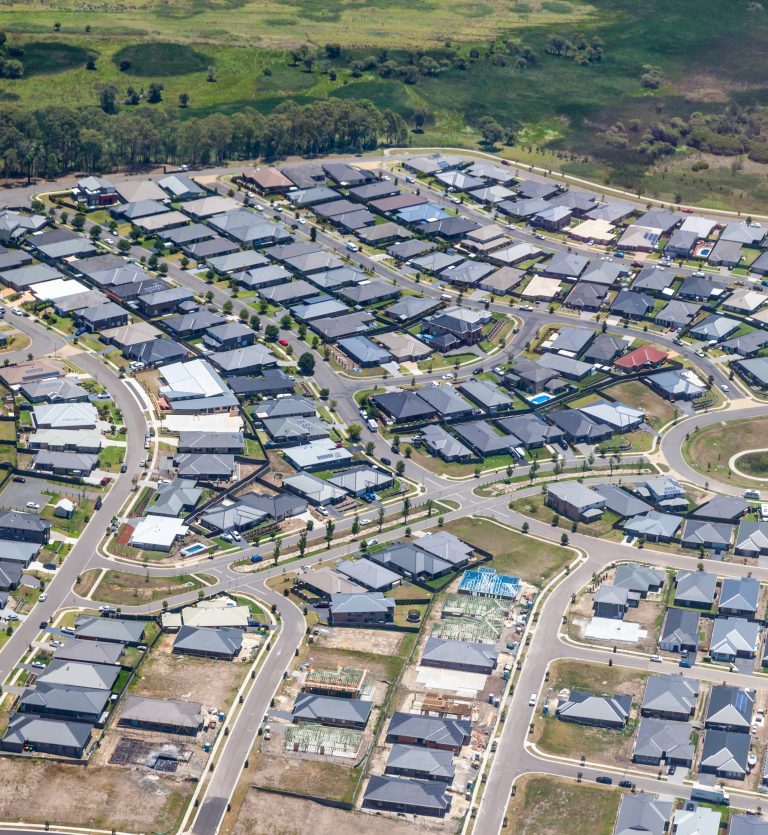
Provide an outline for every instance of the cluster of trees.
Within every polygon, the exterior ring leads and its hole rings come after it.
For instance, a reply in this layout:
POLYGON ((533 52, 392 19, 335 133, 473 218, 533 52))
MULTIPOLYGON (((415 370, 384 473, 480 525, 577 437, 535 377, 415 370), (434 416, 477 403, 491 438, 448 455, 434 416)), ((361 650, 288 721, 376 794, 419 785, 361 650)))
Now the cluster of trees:
POLYGON ((597 35, 588 35, 578 32, 569 37, 558 34, 549 35, 546 44, 546 51, 551 55, 568 57, 581 66, 592 63, 598 63, 602 60, 604 53, 604 43, 601 37, 597 35))
POLYGON ((0 159, 5 177, 53 177, 72 170, 108 171, 120 166, 184 162, 191 165, 220 163, 227 159, 278 158, 287 155, 311 155, 331 153, 355 153, 374 149, 379 143, 402 144, 407 136, 407 125, 398 113, 380 110, 367 100, 332 99, 304 105, 285 102, 267 117, 252 108, 230 115, 214 114, 201 118, 180 119, 178 109, 142 105, 110 114, 100 107, 71 107, 64 105, 33 111, 13 105, 0 106, 0 159))
POLYGON ((603 137, 607 144, 620 150, 631 148, 637 151, 647 159, 653 160, 674 154, 677 149, 686 147, 721 156, 737 156, 746 155, 754 161, 768 163, 768 108, 757 104, 745 108, 733 102, 726 111, 716 114, 693 113, 686 119, 677 116, 666 119, 661 119, 650 125, 643 127, 639 121, 633 120, 628 125, 618 122, 604 132, 603 137))
POLYGON ((7 78, 12 79, 21 78, 24 73, 24 66, 20 58, 23 57, 23 48, 19 47, 11 47, 6 44, 7 39, 5 33, 0 32, 0 78, 7 78))
POLYGON ((644 88, 651 89, 657 89, 660 87, 663 80, 663 75, 662 71, 658 66, 645 64, 642 68, 641 79, 641 84, 644 88))

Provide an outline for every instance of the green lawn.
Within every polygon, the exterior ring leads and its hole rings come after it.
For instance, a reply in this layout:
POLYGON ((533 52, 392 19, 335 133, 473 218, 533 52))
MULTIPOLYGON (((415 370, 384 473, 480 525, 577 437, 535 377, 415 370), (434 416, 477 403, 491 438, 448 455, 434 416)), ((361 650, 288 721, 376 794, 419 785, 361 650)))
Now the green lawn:
MULTIPOLYGON (((691 434, 682 445, 683 456, 692 467, 705 476, 746 487, 754 488, 760 486, 760 482, 740 477, 731 471, 728 465, 729 460, 734 454, 751 449, 759 449, 767 446, 768 418, 755 418, 753 419, 714 424, 691 434)), ((740 467, 745 461, 745 472, 749 470, 751 460, 745 456, 736 463, 740 467)), ((758 459, 751 459, 752 466, 759 465, 758 459)))
POLYGON ((118 471, 125 458, 125 448, 117 446, 105 446, 102 450, 99 456, 99 468, 108 471, 118 471))
MULTIPOLYGON (((577 530, 582 533, 597 538, 619 541, 623 538, 623 532, 614 528, 614 524, 618 521, 619 517, 610 511, 605 511, 599 520, 590 524, 578 523, 577 530)), ((545 504, 545 498, 542 494, 515 500, 510 504, 510 508, 522 514, 532 516, 540 520, 548 522, 554 519, 555 512, 545 504)), ((572 521, 563 516, 559 516, 557 526, 567 532, 572 530, 572 521)))
POLYGON ((493 558, 489 565, 501 573, 517 576, 528 582, 541 586, 573 559, 573 554, 566 549, 514 531, 488 520, 465 517, 461 519, 446 522, 444 528, 466 542, 493 554, 493 558))
POLYGON ((40 515, 51 522, 54 528, 68 536, 79 536, 92 515, 94 507, 94 500, 78 498, 74 501, 76 506, 74 513, 70 519, 54 516, 54 508, 61 497, 58 493, 50 493, 49 503, 40 511, 40 515))

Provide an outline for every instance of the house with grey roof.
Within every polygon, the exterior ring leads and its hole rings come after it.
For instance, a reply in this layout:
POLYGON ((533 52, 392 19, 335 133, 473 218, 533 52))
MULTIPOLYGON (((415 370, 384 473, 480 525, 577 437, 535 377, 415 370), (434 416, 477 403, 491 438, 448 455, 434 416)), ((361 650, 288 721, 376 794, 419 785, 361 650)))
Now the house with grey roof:
POLYGON ((401 542, 388 546, 381 550, 368 554, 370 559, 395 571, 408 578, 421 581, 434 579, 449 573, 454 570, 454 566, 450 563, 425 551, 410 543, 401 542))
POLYGON ((606 300, 609 288, 598 284, 585 281, 582 280, 575 284, 566 297, 563 303, 565 307, 582 311, 598 312, 606 300))
POLYGON ((239 653, 242 647, 243 633, 242 629, 230 627, 218 628, 198 627, 182 625, 179 630, 174 641, 172 651, 177 654, 182 654, 218 660, 233 660, 239 653))
POLYGON ((742 244, 736 241, 729 241, 721 238, 712 249, 707 259, 710 264, 717 266, 735 267, 739 265, 743 255, 742 248, 742 244))
POLYGON ((689 334, 700 340, 718 342, 725 339, 729 336, 741 326, 740 321, 732 318, 715 314, 712 314, 689 329, 689 334))
POLYGON ((202 453, 184 453, 176 456, 173 460, 176 467, 178 478, 187 479, 197 479, 214 482, 221 481, 228 481, 232 478, 235 471, 235 460, 233 455, 202 453))
POLYGON ((669 608, 666 614, 659 640, 659 646, 663 651, 680 653, 684 650, 695 652, 698 646, 698 628, 700 616, 699 612, 685 609, 669 608))
POLYGON ((498 651, 493 645, 474 642, 429 637, 425 645, 420 664, 424 666, 490 675, 496 667, 498 660, 498 651))
POLYGON ((111 694, 109 690, 46 684, 38 684, 34 689, 25 691, 19 699, 18 708, 19 713, 31 713, 47 717, 86 722, 93 724, 99 723, 109 704, 111 694))
POLYGON ((385 592, 401 582, 401 576, 381 565, 377 564, 365 558, 350 561, 346 560, 341 561, 336 570, 353 582, 373 591, 385 592))
POLYGON ((751 619, 756 617, 760 593, 760 582, 753 577, 741 577, 723 579, 718 607, 718 615, 739 617, 751 619))
POLYGON ((473 553, 473 547, 447 531, 441 529, 437 532, 428 534, 417 539, 416 543, 418 548, 449 563, 454 566, 460 566, 469 561, 473 553))
POLYGON ((369 718, 373 702, 366 700, 334 696, 318 695, 310 693, 299 693, 296 697, 292 710, 293 723, 314 722, 327 726, 364 730, 369 718))
POLYGON ((740 335, 738 334, 721 342, 718 347, 726 353, 735 354, 744 358, 754 357, 759 352, 768 345, 768 334, 762 331, 751 331, 740 335))
POLYGON ((672 299, 666 306, 655 315, 654 320, 656 323, 676 330, 680 330, 689 326, 694 320, 698 314, 701 308, 700 304, 690 301, 685 301, 678 299, 672 299))
POLYGON ((607 334, 599 334, 588 348, 584 352, 582 358, 586 361, 603 364, 609 364, 627 350, 627 342, 621 338, 607 334))
POLYGON ((296 416, 290 417, 266 418, 262 420, 262 426, 270 440, 265 445, 272 447, 283 447, 304 444, 329 437, 330 426, 318 418, 296 416))
POLYGON ((352 594, 342 593, 331 595, 329 610, 328 621, 332 626, 371 624, 384 624, 393 622, 394 617, 395 601, 384 596, 382 591, 370 591, 365 593, 356 593, 352 594))
POLYGON ((725 551, 729 549, 733 538, 734 528, 728 524, 690 518, 685 523, 681 538, 681 542, 684 547, 697 549, 702 548, 717 551, 725 551))
POLYGON ((483 458, 498 455, 507 455, 514 454, 514 438, 496 431, 488 421, 479 420, 453 425, 453 430, 463 442, 483 458))
POLYGON ((632 283, 632 289, 636 291, 650 294, 655 296, 666 295, 674 280, 675 276, 673 271, 668 271, 661 267, 655 266, 651 266, 640 269, 632 283))
POLYGON ((698 236, 695 231, 676 229, 672 234, 664 249, 665 255, 671 258, 688 259, 691 255, 698 240, 698 236))
POLYGON ((595 421, 610 427, 614 431, 620 433, 630 432, 641 427, 645 420, 645 413, 640 410, 618 401, 600 401, 579 408, 579 411, 595 421))
POLYGON ((394 476, 389 471, 369 466, 361 466, 346 470, 328 478, 329 483, 341 489, 345 490, 348 494, 359 497, 390 488, 394 483, 394 476))
POLYGON ((664 835, 668 828, 669 821, 674 805, 672 800, 662 800, 656 795, 642 792, 638 794, 630 793, 622 793, 618 813, 613 831, 614 835, 635 835, 639 833, 646 835, 664 835))
POLYGON ((631 604, 629 598, 632 594, 634 606, 638 605, 639 597, 636 592, 630 592, 625 588, 617 587, 607 583, 602 583, 595 593, 593 601, 593 610, 596 617, 622 620, 631 604))
POLYGON ((430 749, 419 746, 394 744, 388 757, 385 769, 386 774, 443 782, 448 784, 452 783, 455 775, 455 768, 453 764, 453 756, 451 752, 430 749))
POLYGON ((294 475, 284 478, 282 484, 285 489, 301 497, 311 504, 317 506, 324 506, 344 500, 348 495, 347 491, 334 485, 323 479, 318 478, 308 473, 299 472, 294 475))
POLYGON ((541 356, 538 360, 538 364, 542 367, 556 372, 567 379, 576 381, 580 381, 593 373, 594 369, 592 364, 558 354, 546 353, 541 356))
POLYGON ((739 524, 735 540, 734 551, 735 555, 757 558, 762 555, 768 555, 768 522, 744 519, 739 524))
POLYGON ((467 720, 428 716, 397 711, 392 716, 387 731, 386 742, 421 746, 433 749, 451 751, 457 755, 463 746, 469 744, 471 737, 471 722, 467 720))
POLYGON ((20 754, 25 751, 76 758, 82 757, 91 737, 93 725, 85 722, 62 721, 32 714, 17 713, 9 722, 8 727, 0 743, 1 750, 20 754))
POLYGON ((576 253, 560 252, 556 252, 548 264, 541 269, 541 273, 546 276, 565 280, 574 281, 580 277, 589 264, 589 259, 576 253))
POLYGON ((605 424, 596 421, 580 411, 575 409, 559 409, 548 413, 547 418, 573 443, 581 443, 596 444, 609 439, 613 436, 614 430, 605 424))
POLYGON ((54 659, 68 661, 92 664, 117 665, 125 648, 123 643, 88 640, 72 637, 63 641, 63 645, 55 650, 54 659))
POLYGON ((647 513, 652 510, 651 506, 623 488, 612 484, 601 484, 593 487, 606 501, 605 508, 623 518, 639 516, 647 513))
POLYGON ((683 522, 683 517, 668 513, 662 513, 657 510, 649 510, 648 512, 628 519, 623 523, 624 533, 628 536, 633 536, 648 542, 671 542, 675 537, 683 522))
POLYGON ((191 512, 197 504, 202 494, 202 488, 198 488, 195 482, 188 479, 177 478, 172 480, 169 484, 159 485, 156 492, 156 502, 150 506, 152 515, 177 517, 181 514, 191 512))
POLYGON ((679 400, 690 401, 702 396, 706 390, 705 383, 693 371, 682 369, 673 369, 655 374, 646 376, 642 380, 662 397, 672 401, 679 400))
POLYGON ((595 337, 595 333, 591 328, 575 327, 561 327, 552 338, 543 345, 543 350, 556 352, 564 351, 571 355, 576 356, 580 355, 595 337))
POLYGON ((120 671, 118 667, 105 665, 54 659, 48 665, 45 669, 37 672, 38 686, 71 687, 98 690, 110 692, 115 683, 120 671))
POLYGON ((757 622, 738 617, 717 617, 714 622, 709 648, 709 653, 713 660, 731 663, 738 658, 755 658, 760 634, 760 626, 757 622))
POLYGON ((391 354, 365 336, 358 335, 340 339, 337 343, 340 349, 356 363, 360 368, 368 368, 380 366, 389 362, 392 358, 391 354))
POLYGON ((665 475, 653 476, 638 486, 637 491, 642 498, 650 500, 657 508, 670 512, 679 510, 687 511, 688 503, 685 497, 685 490, 676 478, 665 475))
POLYGON ((674 605, 705 610, 709 610, 717 595, 717 575, 702 571, 678 571, 676 577, 676 587, 674 601, 674 605))
POLYGON ((695 754, 695 748, 691 743, 692 723, 652 718, 642 718, 637 729, 632 755, 633 762, 647 765, 658 766, 664 763, 668 765, 678 765, 690 768, 695 754))
POLYGON ((122 643, 132 647, 143 642, 146 621, 84 615, 79 615, 75 623, 75 635, 77 639, 122 643))
POLYGON ((473 407, 457 393, 451 385, 439 385, 426 387, 417 390, 416 394, 430 406, 441 420, 450 420, 459 418, 468 417, 473 414, 473 407))
POLYGON ((768 823, 760 818, 752 815, 731 814, 730 821, 729 835, 768 835, 768 823))
POLYGON ((597 727, 621 729, 625 727, 630 713, 632 702, 632 696, 628 694, 617 694, 613 696, 599 696, 583 691, 571 691, 569 698, 558 700, 556 715, 559 720, 597 727))
POLYGON ((654 307, 654 298, 648 295, 634 290, 621 289, 618 293, 611 305, 610 309, 611 313, 626 319, 636 320, 644 318, 654 307))
POLYGON ((563 446, 565 435, 562 429, 546 422, 538 415, 533 414, 517 415, 493 421, 506 433, 514 436, 520 446, 527 450, 540 448, 547 444, 557 444, 563 446))
POLYGON ((747 760, 750 748, 750 737, 745 734, 719 730, 706 730, 699 765, 700 774, 712 774, 721 779, 744 780, 747 773, 747 760))
POLYGON ((691 515, 696 518, 717 522, 735 523, 752 508, 742 497, 717 495, 694 510, 691 515))
POLYGON ((604 511, 606 502, 602 495, 596 491, 576 481, 553 483, 547 486, 546 504, 558 513, 570 519, 577 521, 591 522, 600 519, 604 511))
POLYGON ((497 414, 512 408, 512 399, 499 388, 488 381, 471 378, 458 386, 459 391, 488 414, 497 414))
POLYGON ((623 586, 631 591, 637 591, 643 599, 648 596, 648 592, 659 592, 664 584, 667 575, 658 568, 650 568, 646 565, 634 562, 622 562, 617 565, 613 581, 614 586, 623 586))
POLYGON ((420 440, 431 453, 449 462, 453 461, 466 463, 480 459, 476 453, 440 425, 432 424, 425 427, 420 434, 420 440))
POLYGON ((364 808, 400 814, 410 814, 428 817, 445 817, 451 806, 451 797, 446 791, 443 783, 432 780, 403 779, 399 777, 371 775, 364 793, 362 804, 364 808))
MULTIPOLYGON (((672 830, 676 835, 717 835, 720 831, 721 818, 719 810, 698 804, 694 801, 684 801, 683 807, 675 810, 673 817, 672 830)), ((735 830, 731 829, 731 834, 735 830)))
POLYGON ((641 716, 667 720, 686 721, 693 717, 695 711, 700 688, 698 679, 677 674, 672 673, 663 675, 650 676, 647 681, 640 710, 641 716))
POLYGON ((705 718, 705 728, 711 729, 737 732, 748 736, 755 707, 756 691, 727 685, 712 685, 709 702, 705 718))
POLYGON ((181 700, 150 698, 130 695, 125 698, 118 725, 125 727, 138 728, 156 732, 195 735, 203 724, 202 707, 200 703, 181 700))

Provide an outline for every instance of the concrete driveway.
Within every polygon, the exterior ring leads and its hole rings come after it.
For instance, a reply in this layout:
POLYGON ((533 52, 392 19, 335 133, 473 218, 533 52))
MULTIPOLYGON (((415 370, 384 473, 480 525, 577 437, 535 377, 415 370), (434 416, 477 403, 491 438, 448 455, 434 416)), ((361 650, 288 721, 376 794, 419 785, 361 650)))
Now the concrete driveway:
POLYGON ((0 507, 23 511, 27 509, 26 504, 31 501, 39 504, 41 509, 47 505, 51 497, 43 494, 43 490, 50 490, 52 486, 44 480, 28 477, 24 483, 15 482, 11 480, 0 495, 0 507))

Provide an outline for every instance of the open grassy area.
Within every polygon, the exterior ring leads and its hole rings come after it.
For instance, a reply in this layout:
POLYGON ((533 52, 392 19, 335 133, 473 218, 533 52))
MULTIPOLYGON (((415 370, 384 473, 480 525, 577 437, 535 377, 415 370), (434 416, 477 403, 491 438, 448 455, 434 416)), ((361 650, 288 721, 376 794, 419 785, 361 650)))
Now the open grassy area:
MULTIPOLYGON (((590 524, 578 523, 577 530, 582 533, 598 538, 619 541, 623 538, 623 532, 613 527, 620 517, 610 511, 605 511, 600 519, 590 524)), ((525 515, 532 516, 540 520, 548 522, 552 521, 557 514, 545 504, 545 497, 540 494, 512 501, 509 508, 525 515)), ((556 526, 567 532, 571 531, 573 527, 573 522, 564 516, 560 515, 556 526)))
POLYGON ((630 668, 568 660, 557 660, 550 667, 550 686, 556 691, 562 688, 567 688, 571 690, 585 690, 596 693, 603 693, 626 692, 622 686, 647 679, 647 674, 630 668))
POLYGON ((656 163, 636 150, 645 128, 665 117, 724 111, 730 102, 749 104, 767 99, 761 82, 768 53, 767 17, 746 0, 681 0, 677 4, 647 0, 640 15, 631 0, 546 0, 421 3, 399 0, 361 5, 350 0, 308 1, 293 5, 276 0, 178 0, 171 5, 138 0, 118 8, 104 0, 82 5, 71 2, 10 0, 3 10, 3 25, 12 46, 24 48, 25 77, 2 80, 2 99, 42 106, 60 104, 63 89, 68 103, 95 105, 105 84, 116 84, 121 101, 129 86, 140 87, 159 80, 164 84, 163 99, 181 118, 254 108, 266 115, 287 98, 299 102, 330 98, 367 99, 410 118, 421 107, 430 114, 422 133, 412 134, 412 143, 465 146, 478 141, 477 121, 487 114, 518 130, 516 146, 504 152, 520 160, 540 162, 550 168, 630 186, 665 199, 738 206, 742 211, 763 206, 768 195, 765 179, 752 170, 730 170, 730 158, 695 173, 690 169, 698 154, 686 151, 656 163), (570 55, 552 55, 546 44, 552 32, 570 38, 576 31, 603 42, 602 60, 578 66, 570 55), (408 66, 410 50, 425 51, 437 66, 406 80, 397 73, 380 73, 376 58, 382 52, 399 66, 408 66), (287 50, 309 40, 320 52, 310 72, 301 62, 294 66, 287 50), (628 125, 638 119, 641 129, 626 132, 626 147, 606 141, 606 130, 618 123, 628 125), (516 63, 517 52, 498 39, 503 38, 531 48, 537 57, 522 70, 516 63), (647 63, 659 67, 661 83, 655 90, 643 86, 640 78, 647 63), (325 58, 326 43, 340 43, 342 55, 325 58), (178 108, 179 94, 189 94, 189 107, 178 108), (208 66, 216 67, 215 80, 209 81, 208 66), (91 55, 96 59, 90 70, 85 65, 91 55))
POLYGON ((573 557, 572 553, 564 548, 544 542, 509 529, 489 520, 466 518, 450 521, 445 524, 445 529, 468 543, 494 554, 490 565, 500 572, 517 576, 530 583, 542 585, 551 577, 562 569, 573 557))
POLYGON ((168 598, 186 592, 202 588, 203 584, 197 579, 189 575, 179 575, 171 577, 161 577, 111 570, 106 573, 93 591, 92 598, 100 602, 116 605, 140 605, 168 598))
POLYGON ((125 448, 118 446, 105 446, 102 450, 99 456, 99 468, 108 471, 118 471, 125 458, 125 448))
POLYGON ((674 419, 677 411, 673 403, 663 399, 642 382, 636 380, 620 383, 607 389, 606 393, 619 401, 645 412, 648 423, 657 430, 674 419))
MULTIPOLYGON (((768 431, 768 418, 756 418, 747 420, 733 421, 714 424, 691 434, 682 444, 682 453, 688 464, 705 476, 743 486, 753 488, 761 486, 759 482, 741 477, 731 471, 728 465, 730 458, 739 452, 767 447, 766 439, 768 431)), ((736 463, 740 468, 746 460, 746 472, 751 461, 745 456, 736 463)))
POLYGON ((52 493, 48 504, 41 510, 40 515, 51 522, 54 528, 69 536, 78 536, 90 519, 94 509, 95 501, 83 498, 75 500, 75 510, 71 518, 63 518, 54 515, 54 509, 60 498, 59 494, 52 493))
POLYGON ((507 811, 505 831, 513 832, 517 835, 570 835, 575 831, 576 821, 579 830, 595 835, 611 835, 617 812, 620 796, 615 790, 593 785, 579 785, 574 782, 552 776, 526 775, 516 782, 517 789, 515 797, 510 801, 507 811))

